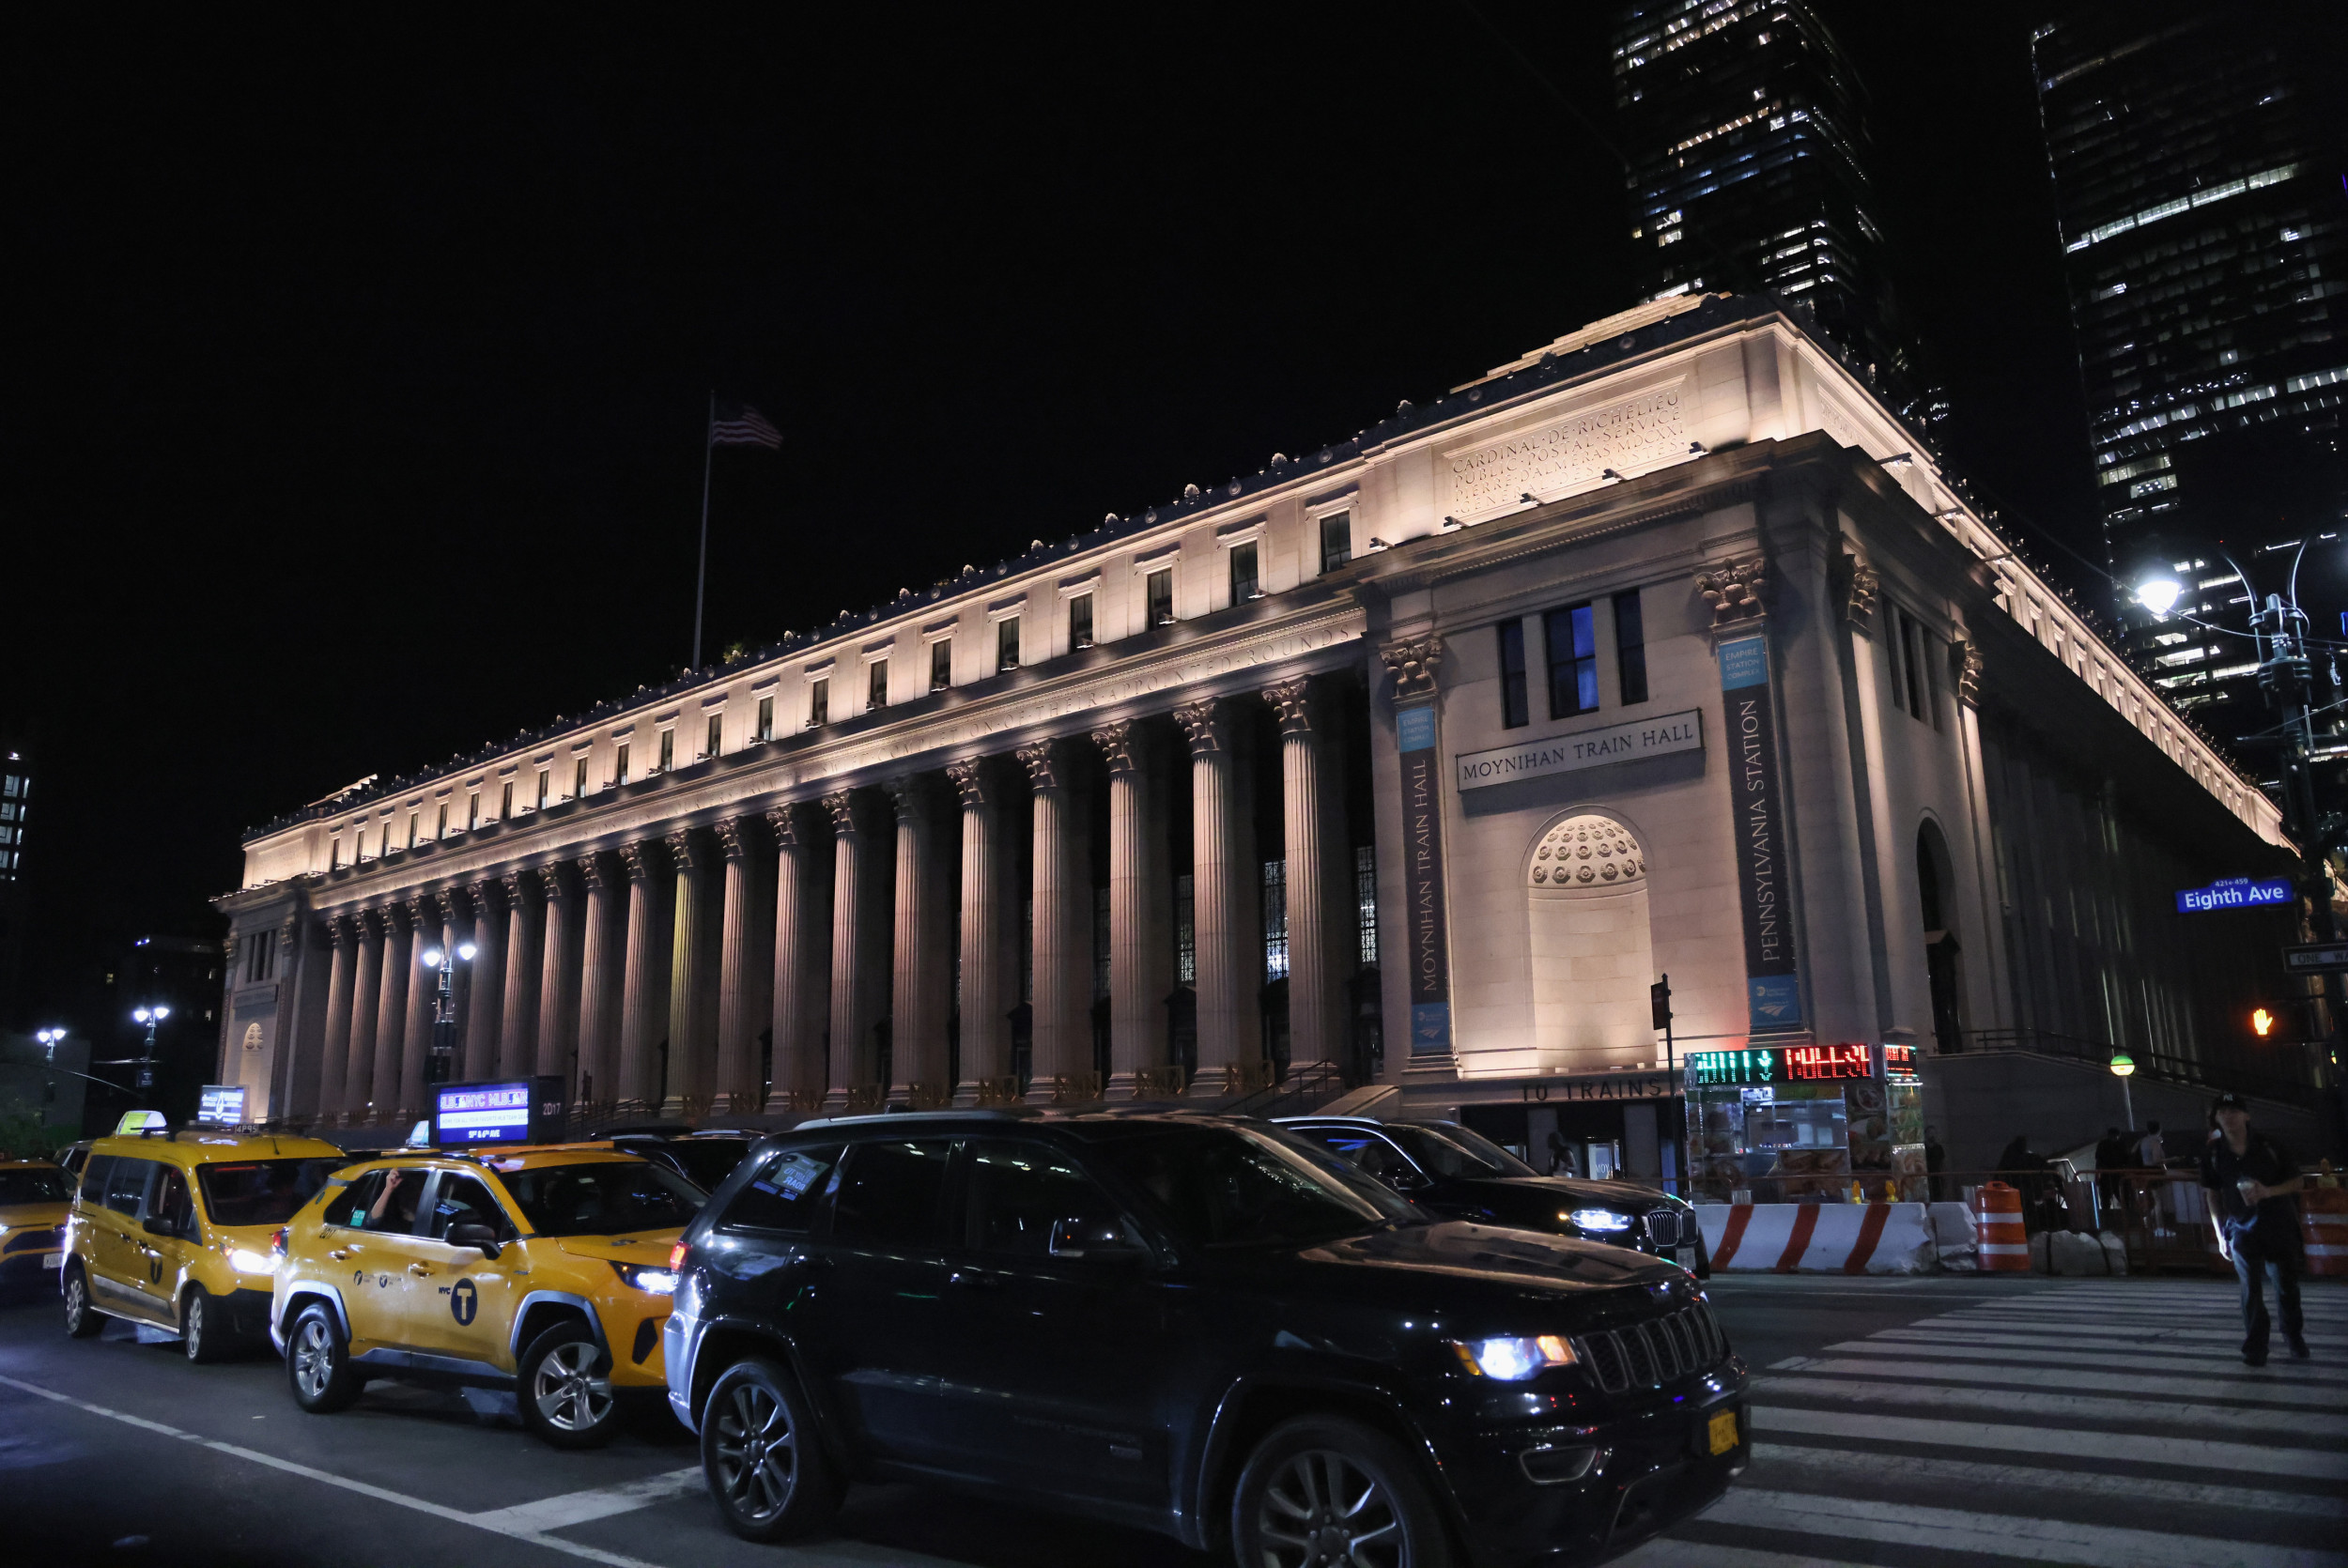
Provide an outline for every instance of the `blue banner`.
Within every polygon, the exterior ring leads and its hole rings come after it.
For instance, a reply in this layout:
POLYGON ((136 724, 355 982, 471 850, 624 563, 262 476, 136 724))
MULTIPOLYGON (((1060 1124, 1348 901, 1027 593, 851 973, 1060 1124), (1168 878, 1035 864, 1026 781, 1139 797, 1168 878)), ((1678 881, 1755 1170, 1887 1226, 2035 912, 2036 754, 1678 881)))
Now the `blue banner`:
POLYGON ((1749 1027, 1755 1032, 1799 1028, 1803 1022, 1784 866, 1784 806, 1775 745, 1771 692, 1765 639, 1758 635, 1723 643, 1717 650, 1722 685, 1739 892, 1748 976, 1749 1027))
POLYGON ((2288 877, 2263 879, 2237 878, 2222 879, 2205 887, 2176 891, 2176 911, 2186 914, 2234 908, 2289 906, 2296 900, 2293 882, 2288 877))
POLYGON ((1441 794, 1435 715, 1431 706, 1414 706, 1397 712, 1397 734, 1400 759, 1407 974, 1410 1003, 1410 1050, 1413 1056, 1449 1054, 1453 1046, 1448 1007, 1447 930, 1441 838, 1441 794))

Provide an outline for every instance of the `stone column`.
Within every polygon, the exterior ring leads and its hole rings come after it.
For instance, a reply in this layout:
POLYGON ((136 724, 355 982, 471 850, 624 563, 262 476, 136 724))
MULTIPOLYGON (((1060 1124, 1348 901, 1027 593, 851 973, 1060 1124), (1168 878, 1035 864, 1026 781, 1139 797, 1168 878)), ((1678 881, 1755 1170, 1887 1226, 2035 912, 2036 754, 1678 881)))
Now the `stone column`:
POLYGON ((828 1082, 825 1104, 829 1111, 845 1107, 851 1089, 870 1088, 876 1068, 871 1034, 878 1014, 872 999, 872 976, 865 972, 871 946, 864 929, 876 919, 872 906, 880 904, 886 893, 879 885, 867 841, 871 836, 865 813, 853 792, 840 792, 823 800, 835 826, 835 863, 832 928, 828 1082))
POLYGON ((532 898, 534 878, 526 871, 509 870, 501 878, 507 917, 496 1074, 510 1078, 527 1077, 542 1070, 538 1061, 537 1014, 542 984, 542 948, 547 908, 532 898))
POLYGON ((1002 958, 1007 934, 1004 845, 998 842, 998 786, 984 758, 950 762, 946 770, 958 792, 962 807, 959 961, 962 987, 958 997, 960 1075, 955 1096, 957 1104, 976 1104, 981 1080, 1001 1079, 1012 1071, 1009 971, 1002 958))
POLYGON ((353 1017, 354 986, 358 942, 354 922, 346 915, 332 916, 326 924, 332 951, 316 1111, 323 1117, 335 1115, 343 1109, 353 1017))
MULTIPOLYGON (((595 1103, 616 1100, 621 1093, 617 1049, 622 994, 626 884, 622 870, 607 853, 592 853, 578 859, 584 898, 566 899, 565 914, 579 914, 580 961, 576 1030, 569 1038, 556 1032, 557 1048, 576 1053, 576 1066, 570 1074, 579 1100, 595 1103)), ((554 976, 558 946, 550 930, 546 951, 549 976, 554 976)), ((553 1011, 542 1002, 542 1062, 553 1011)))
POLYGON ((668 1037, 670 1044, 663 1106, 664 1115, 685 1115, 687 1101, 704 1107, 715 1084, 717 1070, 720 914, 714 895, 721 894, 723 871, 710 838, 697 831, 679 829, 669 834, 667 841, 675 869, 668 1037))
POLYGON ((426 1114, 425 1064, 435 1038, 434 1014, 439 974, 423 966, 422 955, 437 947, 446 951, 455 923, 444 894, 418 894, 409 906, 412 930, 406 1040, 401 1058, 397 1105, 403 1121, 422 1118, 426 1114))
POLYGON ((1161 976, 1161 943, 1152 916, 1150 842, 1152 822, 1145 730, 1140 719, 1115 719, 1092 733, 1103 751, 1109 773, 1111 1073, 1105 1093, 1113 1099, 1133 1097, 1140 1070, 1162 1068, 1166 1062, 1166 1019, 1159 1000, 1166 989, 1161 976))
POLYGON ((347 1126, 352 1117, 363 1116, 370 1099, 374 1060, 374 1044, 379 1022, 379 1000, 384 966, 384 935, 392 917, 387 911, 360 911, 354 917, 355 950, 350 1026, 341 1107, 347 1126))
POLYGON ((1049 1101, 1060 1089, 1049 1081, 1091 1073, 1090 980, 1091 885, 1088 870, 1089 846, 1074 771, 1075 761, 1064 741, 1052 738, 1019 748, 1017 755, 1028 773, 1032 797, 1033 1000, 1031 1100, 1049 1101))
POLYGON ((1193 806, 1193 917, 1197 979, 1197 1080, 1193 1092, 1211 1098, 1227 1092, 1228 1068, 1256 1060, 1252 968, 1243 964, 1239 933, 1243 924, 1241 901, 1251 894, 1238 831, 1233 723, 1228 699, 1209 699, 1180 706, 1174 711, 1190 748, 1193 806))
POLYGON ((369 1085, 373 1116, 379 1122, 389 1120, 399 1108, 401 1068, 412 982, 414 928, 404 906, 393 905, 381 911, 384 920, 380 987, 373 1068, 369 1085))
MULTIPOLYGON (((771 1004, 772 1091, 775 1096, 814 1097, 788 1106, 809 1110, 820 1102, 829 1078, 825 1044, 829 1020, 831 911, 828 884, 823 873, 819 822, 811 807, 798 802, 772 807, 766 814, 778 844, 773 937, 773 981, 771 1004)), ((754 1071, 758 1062, 754 1046, 749 1064, 754 1071)))
POLYGON ((487 879, 472 884, 468 891, 472 914, 472 941, 476 950, 472 961, 462 1071, 467 1080, 479 1081, 497 1077, 505 971, 502 938, 507 924, 496 903, 501 890, 497 880, 487 879))
POLYGON ((1312 1064, 1336 1064, 1338 1053, 1337 1007, 1328 945, 1327 899, 1330 882, 1322 839, 1327 818, 1320 764, 1320 739, 1315 728, 1318 708, 1309 678, 1301 677, 1268 686, 1262 695, 1277 715, 1281 741, 1286 905, 1289 962, 1289 1003, 1291 1070, 1312 1064))
POLYGON ((717 1065, 709 1100, 711 1111, 758 1112, 764 1103, 758 1033, 771 1016, 774 946, 766 925, 775 906, 766 894, 756 819, 737 816, 716 825, 723 855, 720 972, 717 1015, 717 1065))
POLYGON ((617 1097, 622 1102, 649 1110, 656 1106, 659 1069, 657 1052, 667 1037, 673 913, 667 852, 657 839, 626 845, 622 851, 628 880, 627 928, 621 1008, 617 1097))
POLYGON ((918 776, 890 781, 886 787, 894 807, 895 835, 891 1009, 891 1101, 922 1097, 924 1103, 945 1103, 953 1087, 947 1081, 946 1022, 934 971, 946 958, 935 939, 940 890, 935 869, 935 827, 931 792, 925 780, 918 776))

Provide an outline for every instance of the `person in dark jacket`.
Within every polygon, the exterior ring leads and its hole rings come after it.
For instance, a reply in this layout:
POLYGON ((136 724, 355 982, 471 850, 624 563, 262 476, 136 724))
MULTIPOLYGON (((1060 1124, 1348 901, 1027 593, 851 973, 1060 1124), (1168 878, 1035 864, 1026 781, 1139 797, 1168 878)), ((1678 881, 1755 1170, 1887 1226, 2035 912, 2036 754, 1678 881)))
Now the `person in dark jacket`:
POLYGON ((2237 1274, 2246 1335, 2241 1357, 2249 1366, 2263 1366, 2269 1354, 2270 1322, 2263 1286, 2272 1280, 2284 1337, 2294 1359, 2309 1359, 2298 1284, 2303 1248, 2299 1211, 2300 1172, 2279 1143, 2250 1129, 2248 1106, 2239 1094, 2222 1094, 2212 1108, 2217 1130, 2206 1144, 2201 1159, 2201 1186, 2208 1191, 2220 1250, 2232 1261, 2237 1274))

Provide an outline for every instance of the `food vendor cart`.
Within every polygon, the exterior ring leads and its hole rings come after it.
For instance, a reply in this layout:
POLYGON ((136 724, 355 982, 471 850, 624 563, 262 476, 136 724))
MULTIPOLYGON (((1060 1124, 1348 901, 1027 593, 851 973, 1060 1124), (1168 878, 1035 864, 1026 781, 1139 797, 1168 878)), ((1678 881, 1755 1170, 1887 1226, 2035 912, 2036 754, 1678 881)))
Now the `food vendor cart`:
POLYGON ((1852 1201, 1855 1182, 1862 1198, 1922 1201, 1927 1196, 1920 1084, 1912 1045, 1848 1042, 1691 1052, 1685 1058, 1692 1201, 1769 1203, 1852 1201))

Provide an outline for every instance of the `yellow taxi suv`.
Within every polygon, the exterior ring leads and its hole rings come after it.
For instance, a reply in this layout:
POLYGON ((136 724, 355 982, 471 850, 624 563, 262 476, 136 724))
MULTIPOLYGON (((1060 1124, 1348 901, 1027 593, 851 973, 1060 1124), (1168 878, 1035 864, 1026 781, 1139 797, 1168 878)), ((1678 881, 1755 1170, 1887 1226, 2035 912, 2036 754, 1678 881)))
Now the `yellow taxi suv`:
MULTIPOLYGON (((178 1334, 190 1361, 209 1362, 258 1344, 270 1319, 273 1235, 349 1158, 333 1145, 311 1139, 209 1130, 166 1130, 153 1117, 148 1129, 94 1140, 85 1158, 71 1206, 59 1280, 67 1332, 75 1339, 94 1336, 109 1316, 178 1334)), ((124 1126, 135 1126, 142 1113, 131 1113, 124 1126)))
POLYGON ((43 1161, 0 1160, 0 1295, 17 1295, 33 1286, 54 1285, 62 1266, 70 1197, 70 1176, 58 1166, 43 1161))
POLYGON ((292 1395, 303 1410, 321 1414, 346 1408, 373 1376, 456 1389, 479 1409, 514 1410, 531 1432, 557 1448, 595 1447, 615 1435, 621 1392, 666 1389, 660 1330, 672 1308, 671 1250, 706 1195, 672 1171, 605 1146, 532 1146, 470 1153, 405 1152, 352 1165, 280 1232, 270 1331, 286 1357, 292 1395))

